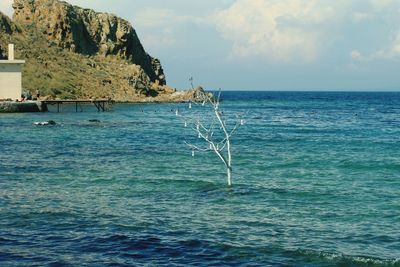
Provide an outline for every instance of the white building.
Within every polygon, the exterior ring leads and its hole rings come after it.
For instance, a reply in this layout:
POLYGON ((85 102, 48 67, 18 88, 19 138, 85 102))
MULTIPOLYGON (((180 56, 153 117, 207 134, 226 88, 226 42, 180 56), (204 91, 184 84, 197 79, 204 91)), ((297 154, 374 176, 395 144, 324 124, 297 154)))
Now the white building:
POLYGON ((13 100, 20 99, 22 92, 22 67, 25 62, 24 60, 14 60, 14 45, 9 43, 8 60, 0 60, 0 100, 12 99, 13 100))

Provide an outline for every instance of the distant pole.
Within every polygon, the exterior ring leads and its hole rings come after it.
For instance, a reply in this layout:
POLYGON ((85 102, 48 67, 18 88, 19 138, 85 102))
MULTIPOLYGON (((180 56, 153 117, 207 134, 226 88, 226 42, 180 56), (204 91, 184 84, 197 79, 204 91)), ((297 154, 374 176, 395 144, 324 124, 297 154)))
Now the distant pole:
POLYGON ((192 89, 194 89, 193 80, 194 80, 193 77, 190 77, 189 79, 191 86, 192 89))

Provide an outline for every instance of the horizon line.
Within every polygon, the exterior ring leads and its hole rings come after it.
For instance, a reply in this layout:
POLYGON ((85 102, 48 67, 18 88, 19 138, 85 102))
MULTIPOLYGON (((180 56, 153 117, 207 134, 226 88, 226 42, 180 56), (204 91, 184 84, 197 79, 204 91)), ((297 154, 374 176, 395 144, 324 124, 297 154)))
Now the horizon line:
MULTIPOLYGON (((398 89, 235 89, 237 88, 231 89, 223 89, 222 87, 221 91, 225 92, 229 91, 244 92, 378 92, 376 93, 385 92, 396 92, 400 93, 400 88, 398 89)), ((217 90, 212 90, 209 91, 219 91, 217 90)))

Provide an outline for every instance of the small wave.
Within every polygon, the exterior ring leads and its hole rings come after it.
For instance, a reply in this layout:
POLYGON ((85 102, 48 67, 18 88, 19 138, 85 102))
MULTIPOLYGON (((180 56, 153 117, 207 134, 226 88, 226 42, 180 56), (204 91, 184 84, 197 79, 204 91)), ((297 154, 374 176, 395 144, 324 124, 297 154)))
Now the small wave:
POLYGON ((298 250, 294 253, 305 257, 306 261, 310 261, 314 263, 319 263, 322 265, 328 264, 338 266, 371 266, 369 267, 378 266, 396 266, 394 267, 400 266, 400 259, 384 259, 362 256, 358 256, 346 255, 337 253, 325 252, 321 252, 306 250, 298 250))

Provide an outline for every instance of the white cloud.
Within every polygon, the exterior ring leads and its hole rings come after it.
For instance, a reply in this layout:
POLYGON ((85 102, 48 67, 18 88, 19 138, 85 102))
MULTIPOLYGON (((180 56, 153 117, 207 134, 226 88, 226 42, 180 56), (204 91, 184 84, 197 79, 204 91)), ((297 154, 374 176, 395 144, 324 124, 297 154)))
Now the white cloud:
POLYGON ((140 12, 138 16, 135 16, 135 18, 131 19, 133 25, 137 30, 140 29, 145 33, 141 39, 142 43, 146 48, 151 50, 160 46, 161 43, 164 48, 172 47, 177 43, 176 34, 174 34, 174 30, 177 24, 179 24, 182 19, 173 12, 175 11, 168 9, 150 8, 146 8, 140 12))
POLYGON ((359 33, 356 29, 364 28, 368 35, 370 28, 372 37, 375 30, 385 34, 391 34, 389 27, 400 25, 399 15, 400 5, 400 0, 338 0, 334 1, 316 0, 235 0, 228 8, 217 12, 213 18, 217 29, 224 38, 232 42, 232 57, 246 58, 251 57, 262 57, 280 62, 312 62, 318 60, 322 54, 329 55, 328 49, 338 50, 334 45, 335 41, 340 40, 341 46, 351 46, 351 41, 362 45, 349 53, 352 60, 362 61, 383 58, 389 59, 400 55, 400 34, 390 41, 389 35, 381 39, 382 47, 377 46, 377 42, 370 44, 357 42, 355 38, 359 33), (366 47, 369 51, 373 50, 373 45, 376 45, 375 53, 368 55, 363 55, 361 51, 366 47), (371 25, 376 25, 371 30, 371 25))
POLYGON ((139 15, 134 18, 134 22, 141 27, 152 28, 161 28, 168 27, 174 25, 187 23, 198 24, 204 24, 208 21, 204 18, 186 15, 177 14, 174 10, 170 9, 152 8, 147 8, 142 10, 139 15))
POLYGON ((379 18, 386 17, 392 12, 398 10, 400 13, 400 2, 397 0, 370 0, 367 3, 368 8, 367 9, 360 12, 354 11, 353 16, 354 21, 360 23, 360 22, 369 21, 379 18))
POLYGON ((168 48, 174 46, 178 43, 178 41, 170 28, 165 28, 164 30, 156 33, 146 33, 141 39, 142 42, 144 46, 148 49, 154 49, 158 47, 162 44, 163 48, 168 48))
POLYGON ((9 16, 11 16, 13 11, 12 6, 12 4, 13 0, 1 0, 0 5, 0 11, 4 13, 9 16))
POLYGON ((354 12, 353 14, 353 18, 354 22, 358 23, 362 23, 366 21, 371 20, 375 18, 375 15, 371 13, 363 12, 354 12))
POLYGON ((144 46, 150 48, 150 49, 159 47, 161 43, 164 49, 166 48, 174 46, 185 41, 183 36, 180 32, 181 28, 193 27, 193 25, 208 25, 209 21, 205 18, 176 13, 173 9, 153 8, 145 8, 136 16, 132 19, 133 25, 135 28, 145 32, 142 39, 144 46))
POLYGON ((370 0, 370 3, 374 11, 383 11, 388 9, 389 8, 396 6, 398 6, 399 2, 398 0, 370 0))
POLYGON ((362 53, 357 50, 353 51, 350 56, 353 61, 364 62, 368 62, 376 60, 396 60, 400 59, 400 20, 399 16, 400 8, 400 1, 396 0, 370 0, 369 3, 370 4, 368 13, 358 14, 355 13, 355 21, 363 23, 366 20, 373 21, 377 25, 382 24, 381 29, 387 31, 387 36, 382 41, 382 45, 376 48, 375 51, 367 53, 362 53), (385 28, 385 24, 390 26, 385 28), (358 53, 352 53, 356 51, 358 53))
POLYGON ((152 9, 148 8, 144 10, 134 19, 134 22, 142 27, 162 27, 166 25, 171 23, 171 20, 175 20, 175 15, 173 11, 168 9, 152 9))
POLYGON ((386 47, 378 50, 370 54, 366 54, 366 55, 363 54, 357 50, 352 51, 350 55, 352 60, 354 61, 363 62, 368 62, 376 60, 396 60, 400 59, 400 31, 391 39, 393 39, 391 43, 386 47))
POLYGON ((400 32, 398 32, 396 37, 391 48, 391 53, 396 56, 400 56, 400 32))
POLYGON ((341 8, 344 2, 339 0, 332 4, 326 1, 310 0, 283 0, 279 1, 269 0, 237 0, 228 9, 217 12, 215 19, 217 30, 221 32, 223 37, 233 42, 233 56, 245 57, 252 56, 265 56, 271 59, 288 62, 292 60, 310 62, 315 60, 318 56, 320 44, 322 40, 322 34, 321 25, 335 17, 337 9, 341 8))
POLYGON ((361 53, 357 50, 353 50, 350 54, 351 58, 354 60, 361 60, 362 58, 362 57, 361 53))

